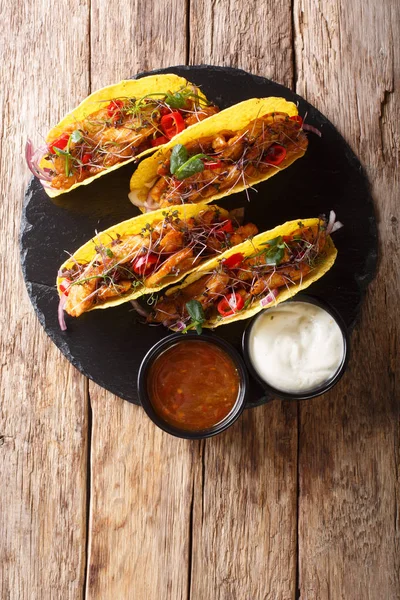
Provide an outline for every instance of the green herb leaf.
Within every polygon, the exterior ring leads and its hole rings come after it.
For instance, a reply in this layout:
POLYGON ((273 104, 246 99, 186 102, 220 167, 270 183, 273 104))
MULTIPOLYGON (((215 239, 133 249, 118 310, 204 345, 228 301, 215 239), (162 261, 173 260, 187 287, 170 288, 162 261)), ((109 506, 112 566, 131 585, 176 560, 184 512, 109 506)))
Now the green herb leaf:
POLYGON ((268 246, 274 246, 279 245, 283 243, 283 239, 282 236, 279 236, 275 238, 271 240, 270 240, 267 242, 268 246))
POLYGON ((73 131, 70 137, 70 140, 75 143, 81 142, 83 138, 80 131, 78 129, 73 131))
POLYGON ((178 144, 174 146, 174 147, 171 153, 170 162, 170 171, 173 176, 177 170, 188 160, 188 153, 184 145, 178 144))
POLYGON ((265 261, 267 265, 280 265, 278 264, 282 261, 284 254, 284 247, 280 246, 272 246, 266 253, 266 261, 265 261))
POLYGON ((196 300, 191 300, 186 303, 186 308, 189 315, 191 319, 191 323, 194 327, 199 335, 202 333, 202 326, 205 320, 205 316, 203 308, 200 302, 196 300))
POLYGON ((113 258, 114 256, 114 255, 111 249, 110 248, 106 248, 106 253, 109 258, 113 258))
POLYGON ((70 155, 70 153, 64 150, 62 150, 54 146, 53 147, 53 151, 54 151, 56 155, 61 156, 65 156, 70 155))
POLYGON ((175 176, 178 180, 182 180, 187 178, 191 176, 204 170, 204 164, 201 158, 209 158, 204 154, 197 154, 190 158, 175 171, 175 176))
POLYGON ((181 93, 179 92, 174 93, 176 94, 167 95, 165 99, 165 103, 172 108, 178 109, 183 107, 185 103, 186 99, 186 97, 181 93))

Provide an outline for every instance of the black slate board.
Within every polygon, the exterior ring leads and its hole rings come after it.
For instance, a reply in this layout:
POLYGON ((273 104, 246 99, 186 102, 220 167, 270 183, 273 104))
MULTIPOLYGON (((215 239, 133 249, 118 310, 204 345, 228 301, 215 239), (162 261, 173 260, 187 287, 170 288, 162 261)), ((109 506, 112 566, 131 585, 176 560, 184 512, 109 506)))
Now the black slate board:
MULTIPOLYGON (((354 325, 366 287, 374 277, 377 259, 377 231, 373 205, 366 176, 356 156, 335 128, 322 114, 300 97, 281 85, 237 69, 205 66, 177 66, 152 73, 174 72, 201 86, 207 97, 223 108, 252 97, 281 96, 298 104, 300 116, 307 114, 306 122, 320 129, 322 138, 310 133, 308 153, 291 167, 249 192, 250 203, 243 192, 217 202, 226 208, 245 207, 247 220, 255 222, 261 232, 291 219, 314 217, 334 209, 345 227, 333 235, 339 253, 336 263, 326 276, 311 286, 308 291, 328 301, 339 311, 350 329, 354 325)), ((57 316, 58 295, 54 286, 57 270, 66 257, 65 251, 72 252, 99 231, 139 213, 127 198, 130 177, 134 167, 130 164, 92 183, 51 201, 36 178, 31 180, 26 192, 21 229, 21 256, 23 273, 30 298, 41 323, 53 341, 76 368, 103 387, 126 400, 138 404, 136 377, 141 360, 149 348, 169 332, 162 327, 151 327, 141 324, 129 303, 115 308, 90 312, 77 319, 67 318, 68 331, 60 332, 57 316)), ((215 333, 239 348, 245 322, 218 328, 215 333)), ((267 401, 262 389, 253 380, 248 402, 250 407, 267 401)))

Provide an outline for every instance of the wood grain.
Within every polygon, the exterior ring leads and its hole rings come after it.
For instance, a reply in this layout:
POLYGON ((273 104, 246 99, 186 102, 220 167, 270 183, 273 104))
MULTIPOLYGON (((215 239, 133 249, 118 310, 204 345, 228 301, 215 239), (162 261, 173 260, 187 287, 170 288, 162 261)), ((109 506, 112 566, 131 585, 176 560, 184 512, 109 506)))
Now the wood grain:
MULTIPOLYGON (((189 442, 179 441, 158 430, 148 419, 142 410, 121 400, 90 383, 93 431, 91 450, 91 473, 90 534, 87 591, 87 599, 161 600, 186 599, 188 594, 188 570, 190 547, 190 516, 193 493, 192 447, 189 442)), ((183 2, 133 3, 113 2, 111 21, 109 7, 104 1, 92 1, 91 70, 92 90, 140 71, 185 62, 186 50, 186 23, 185 6, 183 2)))
POLYGON ((236 598, 272 600, 291 599, 295 597, 296 569, 297 438, 297 405, 277 401, 270 405, 246 411, 238 422, 227 432, 205 442, 202 451, 202 464, 197 464, 193 529, 192 572, 191 598, 198 600, 209 598, 225 600, 236 598))
POLYGON ((46 2, 2 3, 0 46, 2 60, 0 65, 1 125, 2 149, 0 163, 0 303, 1 403, 0 426, 0 461, 1 483, 0 510, 0 597, 5 600, 77 599, 82 597, 85 564, 86 508, 87 397, 84 378, 67 363, 43 332, 32 310, 21 275, 18 240, 22 197, 29 177, 23 156, 23 148, 28 135, 38 142, 55 120, 88 91, 86 35, 89 11, 87 2, 75 5, 75 23, 64 19, 70 4, 62 0, 49 11, 46 2))
POLYGON ((91 462, 92 473, 90 519, 90 545, 87 598, 102 599, 122 598, 128 600, 144 599, 167 600, 173 598, 178 600, 187 598, 188 578, 190 514, 193 490, 192 459, 192 447, 189 441, 175 439, 162 432, 151 423, 141 408, 120 400, 96 386, 92 386, 91 399, 93 410, 93 428, 91 462))
POLYGON ((378 276, 368 292, 361 320, 352 337, 352 358, 348 373, 340 385, 323 400, 316 400, 301 405, 299 539, 300 583, 301 599, 400 599, 399 510, 399 396, 398 381, 400 370, 398 347, 399 334, 398 297, 400 288, 398 214, 399 172, 399 78, 400 56, 398 44, 400 16, 399 5, 393 2, 364 2, 361 10, 351 3, 297 0, 295 4, 296 42, 296 57, 298 68, 298 93, 303 94, 333 121, 362 160, 370 178, 378 217, 381 252, 378 276))
MULTIPOLYGON (((221 600, 236 598, 271 600, 284 600, 294 598, 296 586, 297 500, 297 407, 277 402, 248 411, 230 431, 204 443, 201 468, 196 460, 195 501, 194 507, 191 597, 195 600, 206 598, 221 600)), ((228 64, 244 68, 290 86, 293 79, 291 14, 290 1, 255 3, 202 0, 191 4, 190 19, 190 63, 228 64)))
POLYGON ((291 0, 265 0, 261 2, 241 2, 239 0, 196 0, 190 3, 190 45, 189 64, 214 64, 242 68, 256 74, 270 78, 289 87, 293 84, 293 42, 291 0))
POLYGON ((3 484, 0 500, 0 598, 7 600, 88 599, 97 600, 290 600, 395 600, 400 598, 399 427, 399 245, 397 197, 399 192, 399 5, 394 0, 366 1, 360 6, 335 0, 267 0, 261 3, 215 0, 108 3, 103 0, 64 0, 54 3, 21 1, 2 5, 0 84, 1 117, 0 202, 0 348, 1 356, 0 469, 3 484), (37 143, 48 128, 92 90, 144 70, 188 62, 237 66, 292 86, 332 120, 362 160, 371 180, 379 223, 381 255, 379 275, 368 293, 361 320, 352 336, 352 358, 347 376, 327 397, 297 406, 276 402, 247 412, 229 432, 203 443, 176 440, 157 430, 140 410, 90 383, 90 402, 84 378, 68 364, 43 333, 30 306, 19 269, 18 235, 21 200, 28 177, 21 150, 28 134, 37 143))

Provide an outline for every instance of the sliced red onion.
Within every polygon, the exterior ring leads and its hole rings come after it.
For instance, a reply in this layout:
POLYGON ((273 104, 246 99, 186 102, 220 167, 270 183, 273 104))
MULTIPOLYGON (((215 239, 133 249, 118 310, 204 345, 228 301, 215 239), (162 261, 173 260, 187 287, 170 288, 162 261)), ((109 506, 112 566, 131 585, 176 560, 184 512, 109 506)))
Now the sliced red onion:
POLYGON ((275 290, 271 290, 268 295, 260 300, 260 306, 264 307, 273 302, 278 295, 279 294, 279 290, 277 289, 273 289, 275 290))
POLYGON ((146 212, 150 212, 158 209, 159 207, 160 209, 160 205, 155 202, 151 200, 147 199, 145 203, 143 204, 144 208, 145 206, 146 212))
POLYGON ((332 209, 329 214, 329 219, 328 221, 326 233, 329 234, 331 233, 332 229, 336 219, 336 214, 332 209))
POLYGON ((319 136, 320 137, 322 137, 322 133, 315 127, 311 125, 302 123, 304 124, 302 126, 303 130, 311 132, 319 136))
POLYGON ((340 221, 335 221, 335 222, 332 228, 330 233, 333 233, 338 230, 344 226, 340 221))
POLYGON ((136 191, 133 191, 128 194, 129 201, 136 206, 140 207, 144 207, 145 206, 145 202, 140 200, 137 195, 136 191))
POLYGON ((65 294, 61 294, 58 306, 58 320, 60 327, 61 330, 63 331, 67 330, 67 328, 65 320, 64 310, 67 299, 67 297, 65 294))
POLYGON ((136 312, 141 316, 147 318, 149 311, 148 311, 144 308, 142 306, 137 300, 131 300, 130 302, 136 312))
POLYGON ((34 151, 32 142, 29 138, 26 143, 25 152, 25 156, 28 167, 34 176, 44 181, 51 181, 52 178, 49 174, 49 169, 43 169, 38 166, 38 159, 37 155, 39 154, 43 155, 46 150, 34 151))

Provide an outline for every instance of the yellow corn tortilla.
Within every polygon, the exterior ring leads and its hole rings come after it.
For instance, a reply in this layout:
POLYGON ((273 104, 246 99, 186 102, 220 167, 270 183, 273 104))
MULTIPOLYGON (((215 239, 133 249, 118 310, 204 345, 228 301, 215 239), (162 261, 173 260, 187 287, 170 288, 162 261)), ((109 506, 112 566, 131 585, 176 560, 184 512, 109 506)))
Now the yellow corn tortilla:
MULTIPOLYGON (((130 97, 140 98, 148 94, 159 92, 162 93, 171 92, 175 92, 184 87, 192 84, 185 79, 174 74, 162 74, 158 75, 153 75, 135 80, 123 80, 116 84, 107 86, 93 93, 80 103, 79 106, 66 115, 56 126, 51 129, 46 138, 46 143, 49 144, 61 136, 66 127, 77 121, 81 120, 104 106, 105 101, 111 100, 115 98, 130 97)), ((133 157, 115 165, 95 175, 75 184, 66 190, 59 190, 46 187, 44 188, 46 192, 51 198, 68 192, 82 185, 87 185, 96 179, 154 151, 154 148, 150 148, 133 157)), ((40 163, 41 168, 51 168, 52 164, 44 159, 40 163)), ((198 95, 204 98, 206 97, 199 90, 198 95)))
MULTIPOLYGON (((133 174, 130 181, 130 192, 129 197, 132 203, 144 211, 143 205, 147 198, 149 190, 157 179, 157 170, 167 154, 175 145, 188 143, 194 140, 215 135, 221 130, 238 131, 246 127, 246 125, 258 117, 275 112, 285 112, 291 117, 299 114, 295 104, 278 97, 269 97, 267 98, 255 98, 247 100, 226 109, 198 123, 183 131, 167 144, 162 147, 150 157, 144 160, 133 174)), ((261 175, 258 180, 252 180, 250 185, 239 184, 229 191, 224 191, 202 201, 208 203, 221 198, 239 192, 268 178, 291 165, 299 156, 295 156, 284 160, 274 172, 261 175)))
MULTIPOLYGON (((169 288, 166 292, 166 296, 170 296, 217 268, 221 261, 236 253, 242 253, 246 258, 259 249, 265 248, 265 243, 279 236, 288 236, 299 227, 299 221, 303 224, 305 228, 314 226, 323 221, 317 218, 291 220, 269 231, 260 234, 226 251, 216 258, 211 259, 198 268, 187 277, 181 285, 169 288)), ((236 321, 250 318, 262 310, 271 306, 276 305, 287 300, 308 287, 326 273, 333 265, 337 255, 337 251, 330 236, 327 236, 324 257, 309 274, 304 277, 301 283, 292 285, 288 288, 281 288, 277 297, 270 303, 264 306, 260 305, 259 297, 252 307, 220 320, 211 320, 204 322, 202 326, 208 328, 213 328, 236 321)))
MULTIPOLYGON (((113 226, 97 234, 89 241, 82 246, 67 260, 61 266, 60 270, 71 268, 75 261, 81 263, 90 263, 97 253, 95 247, 100 244, 108 245, 114 239, 120 236, 140 234, 147 224, 154 226, 157 222, 161 221, 169 214, 177 212, 180 218, 185 219, 199 215, 204 210, 214 209, 220 213, 223 218, 228 218, 229 214, 228 211, 215 205, 209 208, 205 203, 193 205, 186 205, 157 210, 151 213, 137 216, 113 226)), ((172 283, 180 281, 189 273, 196 269, 196 266, 181 275, 166 277, 161 285, 150 288, 145 286, 139 290, 133 290, 131 294, 118 298, 112 299, 100 305, 93 306, 90 310, 103 309, 118 305, 135 299, 143 295, 151 294, 159 291, 172 283)), ((56 282, 59 295, 61 297, 60 283, 65 278, 58 276, 56 282)))

